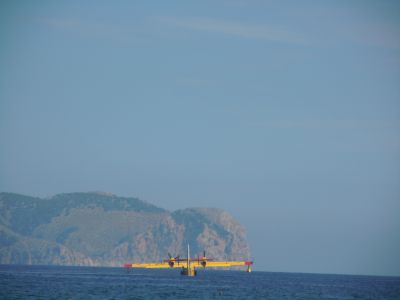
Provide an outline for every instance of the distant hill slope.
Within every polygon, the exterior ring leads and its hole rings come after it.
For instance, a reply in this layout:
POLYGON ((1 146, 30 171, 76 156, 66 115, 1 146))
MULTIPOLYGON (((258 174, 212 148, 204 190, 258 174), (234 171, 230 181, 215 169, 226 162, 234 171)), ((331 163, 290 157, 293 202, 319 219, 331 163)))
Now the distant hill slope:
POLYGON ((118 266, 126 262, 158 261, 166 257, 168 252, 174 255, 185 255, 186 243, 190 243, 193 256, 206 248, 208 256, 218 259, 249 259, 250 253, 243 227, 226 212, 220 209, 204 208, 191 208, 170 212, 135 198, 128 198, 102 193, 76 193, 60 194, 48 199, 44 199, 9 193, 0 193, 0 264, 40 264, 118 266))

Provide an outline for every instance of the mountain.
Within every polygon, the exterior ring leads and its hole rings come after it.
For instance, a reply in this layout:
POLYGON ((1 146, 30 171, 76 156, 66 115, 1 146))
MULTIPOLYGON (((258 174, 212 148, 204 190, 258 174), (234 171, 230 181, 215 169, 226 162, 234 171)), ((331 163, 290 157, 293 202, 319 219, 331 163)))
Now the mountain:
POLYGON ((250 253, 244 228, 229 214, 223 210, 212 208, 189 208, 171 212, 135 198, 120 197, 112 194, 92 192, 94 193, 72 193, 60 194, 44 199, 10 193, 0 193, 0 264, 45 264, 68 265, 119 266, 127 262, 160 261, 168 254, 185 256, 186 243, 190 243, 192 256, 206 250, 208 256, 217 259, 250 259, 250 253))

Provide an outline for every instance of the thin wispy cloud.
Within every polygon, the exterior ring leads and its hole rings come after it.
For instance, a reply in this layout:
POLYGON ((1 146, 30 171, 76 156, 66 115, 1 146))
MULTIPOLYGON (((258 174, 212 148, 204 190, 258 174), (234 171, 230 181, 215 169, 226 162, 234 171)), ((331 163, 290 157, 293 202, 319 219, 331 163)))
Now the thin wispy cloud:
POLYGON ((43 24, 48 25, 46 26, 64 30, 80 31, 80 33, 92 35, 104 35, 110 33, 110 26, 106 26, 100 23, 86 22, 76 19, 71 19, 49 18, 42 18, 37 21, 43 24))
POLYGON ((130 42, 137 39, 141 33, 133 26, 129 24, 117 25, 109 23, 103 22, 95 22, 87 20, 72 19, 64 18, 41 18, 36 20, 36 21, 49 27, 64 31, 74 32, 75 33, 84 36, 105 38, 110 39, 114 41, 126 42, 130 42))
POLYGON ((172 18, 162 18, 163 21, 178 27, 190 30, 211 32, 212 33, 251 39, 265 40, 273 42, 277 42, 295 44, 307 44, 306 38, 300 34, 272 26, 266 25, 257 25, 240 22, 235 22, 204 18, 188 18, 184 19, 172 18))
MULTIPOLYGON (((151 28, 159 26, 158 31, 162 33, 166 25, 192 31, 200 31, 223 35, 249 39, 263 40, 273 42, 291 44, 304 45, 309 43, 303 35, 280 28, 267 25, 257 25, 240 22, 235 22, 204 18, 187 18, 183 19, 168 17, 155 18, 161 23, 154 25, 154 18, 147 18, 147 25, 152 24, 151 28)), ((124 24, 118 24, 118 25, 73 19, 43 18, 37 21, 53 28, 64 30, 73 31, 83 35, 117 38, 123 40, 131 40, 133 34, 144 34, 138 26, 134 23, 124 24)))
POLYGON ((311 119, 291 120, 285 119, 283 120, 275 120, 260 122, 254 122, 255 125, 261 126, 266 128, 285 129, 332 129, 355 130, 391 130, 399 128, 400 123, 396 120, 351 120, 345 119, 333 120, 311 119))
POLYGON ((38 21, 44 24, 48 25, 52 27, 65 28, 65 29, 69 28, 69 29, 73 28, 77 28, 82 27, 82 22, 78 21, 80 20, 72 19, 62 19, 46 18, 42 18, 38 20, 38 21))
POLYGON ((355 43, 364 45, 389 49, 400 49, 400 29, 397 27, 387 23, 383 22, 369 23, 360 24, 356 23, 351 27, 346 28, 348 29, 342 28, 343 37, 344 36, 355 43))

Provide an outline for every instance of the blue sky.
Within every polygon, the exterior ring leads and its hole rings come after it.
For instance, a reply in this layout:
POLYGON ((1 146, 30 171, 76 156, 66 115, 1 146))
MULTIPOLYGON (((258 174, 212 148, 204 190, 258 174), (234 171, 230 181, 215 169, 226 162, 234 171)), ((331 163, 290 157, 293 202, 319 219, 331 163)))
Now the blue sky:
POLYGON ((127 196, 135 196, 168 209, 207 206, 225 208, 246 227, 257 270, 305 272, 400 275, 400 4, 396 1, 235 1, 84 1, 1 1, 0 9, 0 190, 42 196, 64 192, 101 190, 127 196))

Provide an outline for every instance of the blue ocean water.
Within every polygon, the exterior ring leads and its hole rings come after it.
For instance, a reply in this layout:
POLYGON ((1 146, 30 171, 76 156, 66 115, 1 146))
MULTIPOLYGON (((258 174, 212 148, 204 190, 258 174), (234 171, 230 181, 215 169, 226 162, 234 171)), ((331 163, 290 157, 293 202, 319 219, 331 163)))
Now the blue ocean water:
POLYGON ((138 269, 127 272, 122 268, 69 267, 49 266, 18 266, 0 265, 0 299, 308 299, 375 299, 400 299, 400 277, 357 276, 259 272, 200 270, 197 277, 191 278, 180 275, 178 269, 158 270, 150 270, 138 269))

